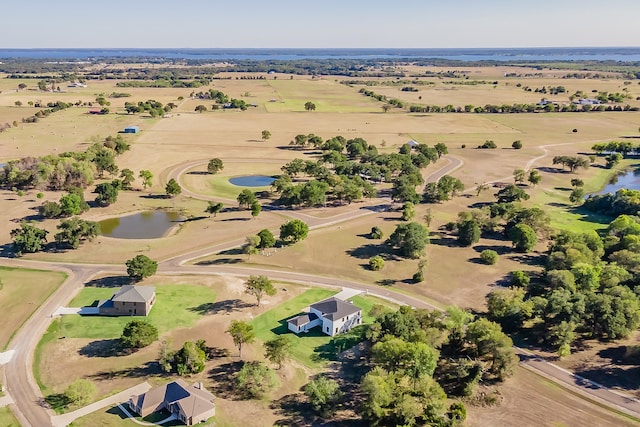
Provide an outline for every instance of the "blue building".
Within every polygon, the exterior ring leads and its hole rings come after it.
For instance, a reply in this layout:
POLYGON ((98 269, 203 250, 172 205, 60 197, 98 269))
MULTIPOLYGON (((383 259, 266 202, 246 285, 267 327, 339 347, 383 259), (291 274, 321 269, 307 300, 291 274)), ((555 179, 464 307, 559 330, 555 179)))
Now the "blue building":
POLYGON ((139 127, 137 126, 129 126, 125 128, 124 129, 124 133, 134 133, 134 134, 139 132, 139 127))

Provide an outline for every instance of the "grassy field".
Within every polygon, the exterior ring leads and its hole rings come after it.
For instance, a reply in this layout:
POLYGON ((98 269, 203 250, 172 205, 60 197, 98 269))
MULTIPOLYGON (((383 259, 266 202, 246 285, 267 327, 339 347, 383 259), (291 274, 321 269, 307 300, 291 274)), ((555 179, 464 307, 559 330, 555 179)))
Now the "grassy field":
POLYGON ((238 163, 228 162, 225 165, 229 172, 223 171, 215 175, 198 174, 201 170, 206 169, 206 165, 189 170, 183 177, 182 181, 185 187, 198 194, 207 195, 234 200, 243 189, 247 188, 254 192, 270 191, 270 186, 254 187, 244 187, 235 185, 230 183, 229 179, 235 177, 249 175, 260 175, 275 176, 281 174, 280 167, 286 163, 284 160, 282 163, 278 162, 259 165, 257 164, 238 163))
MULTIPOLYGON (((157 301, 146 320, 158 328, 160 334, 176 328, 185 328, 194 324, 202 315, 197 308, 200 304, 215 301, 215 292, 207 287, 188 285, 161 285, 156 287, 157 301)), ((61 318, 60 334, 70 338, 114 339, 120 337, 123 327, 132 319, 128 317, 111 317, 68 315, 61 318)), ((86 287, 80 293, 70 304, 70 306, 77 307, 93 304, 96 300, 107 299, 113 295, 115 288, 98 288, 86 287)))
MULTIPOLYGON (((297 335, 289 332, 286 321, 290 318, 301 313, 304 308, 316 302, 334 295, 335 291, 323 289, 311 289, 270 310, 251 321, 257 338, 262 341, 267 341, 274 338, 278 335, 286 334, 293 343, 291 352, 292 358, 311 368, 318 368, 323 366, 332 354, 350 347, 357 342, 357 333, 352 332, 334 337, 327 336, 316 327, 308 333, 297 335)), ((352 299, 353 303, 363 310, 363 324, 369 323, 374 320, 368 313, 374 304, 381 304, 388 307, 395 307, 395 305, 375 297, 364 295, 358 295, 352 299)))
POLYGON ((22 325, 37 309, 64 281, 67 277, 65 273, 40 270, 0 267, 0 282, 2 286, 0 290, 0 308, 2 312, 3 326, 0 330, 0 351, 5 350, 11 339, 16 332, 22 325))
POLYGON ((0 424, 4 427, 20 427, 18 420, 14 416, 11 411, 8 407, 0 407, 0 424))

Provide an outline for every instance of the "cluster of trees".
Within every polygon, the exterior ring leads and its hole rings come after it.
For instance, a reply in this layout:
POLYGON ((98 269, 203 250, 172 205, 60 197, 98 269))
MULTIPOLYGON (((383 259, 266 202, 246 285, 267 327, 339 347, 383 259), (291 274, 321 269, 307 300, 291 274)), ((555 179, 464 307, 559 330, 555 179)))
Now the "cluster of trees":
POLYGON ((32 157, 26 157, 18 160, 10 161, 0 170, 0 185, 6 188, 26 189, 31 188, 44 188, 52 190, 59 190, 74 187, 85 188, 93 183, 94 179, 103 176, 105 172, 115 174, 119 171, 115 161, 116 156, 121 154, 130 149, 129 145, 121 136, 113 137, 109 136, 101 143, 94 143, 85 152, 66 152, 59 155, 50 155, 38 158, 32 157))
POLYGON ((540 342, 558 351, 561 356, 569 354, 574 343, 582 339, 592 338, 612 340, 626 337, 640 325, 640 300, 636 292, 640 273, 640 218, 622 215, 610 223, 603 238, 594 232, 577 233, 568 231, 561 232, 554 237, 547 256, 545 274, 538 280, 531 280, 525 272, 512 272, 512 288, 494 291, 487 296, 489 316, 501 323, 505 329, 523 332, 532 336, 540 342))
MULTIPOLYGON (((87 241, 92 241, 99 233, 99 226, 96 222, 83 220, 77 217, 63 220, 57 225, 58 232, 54 236, 57 247, 77 249, 82 242, 87 241)), ((44 249, 47 242, 47 236, 50 232, 23 221, 18 228, 12 230, 10 234, 13 241, 12 247, 16 255, 20 256, 25 253, 33 253, 38 252, 44 249)))
POLYGON ((424 203, 437 203, 448 200, 455 196, 459 193, 464 190, 464 185, 460 180, 449 175, 444 175, 436 182, 431 182, 427 183, 424 190, 422 199, 424 203))
POLYGON ((178 106, 175 103, 171 102, 166 105, 164 105, 160 102, 153 100, 148 100, 146 101, 140 101, 136 104, 131 102, 125 102, 124 108, 128 114, 132 114, 148 112, 151 117, 161 117, 165 114, 169 112, 178 106))
POLYGON ((608 216, 629 215, 637 215, 640 210, 640 190, 620 189, 614 193, 610 193, 598 195, 590 195, 584 202, 584 208, 593 212, 608 216))
POLYGON ((69 217, 75 215, 79 215, 85 211, 89 210, 89 206, 84 199, 84 192, 82 188, 78 187, 69 187, 67 190, 67 194, 62 195, 59 202, 45 201, 38 209, 40 215, 45 218, 54 218, 69 217))
POLYGON ((606 143, 598 143, 594 144, 591 148, 596 154, 600 155, 604 153, 620 153, 625 157, 629 155, 637 155, 640 151, 640 145, 631 143, 630 141, 611 141, 606 143))
POLYGON ((396 311, 386 311, 378 306, 375 311, 382 312, 366 332, 366 336, 373 344, 368 355, 374 367, 361 379, 360 390, 365 398, 362 409, 362 417, 373 425, 428 425, 451 426, 460 425, 467 416, 463 403, 457 402, 447 406, 447 399, 473 395, 478 383, 502 381, 510 375, 516 363, 516 358, 513 352, 511 339, 504 334, 499 325, 483 318, 475 319, 472 314, 454 307, 449 308, 446 313, 417 310, 405 306, 396 311))

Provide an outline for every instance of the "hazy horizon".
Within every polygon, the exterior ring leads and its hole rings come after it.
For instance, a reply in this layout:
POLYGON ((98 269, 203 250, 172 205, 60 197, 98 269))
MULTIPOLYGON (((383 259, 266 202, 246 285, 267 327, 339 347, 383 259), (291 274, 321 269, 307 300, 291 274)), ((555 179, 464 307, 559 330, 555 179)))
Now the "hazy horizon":
POLYGON ((308 48, 473 48, 636 47, 640 38, 640 29, 635 20, 640 13, 640 3, 636 0, 611 0, 605 3, 598 0, 539 0, 535 2, 514 2, 510 0, 460 0, 456 2, 430 2, 422 0, 402 0, 392 3, 380 0, 326 0, 321 3, 302 3, 292 0, 225 2, 202 0, 184 0, 178 4, 164 0, 113 0, 106 4, 85 2, 78 0, 64 0, 53 5, 46 0, 31 0, 27 10, 23 4, 12 2, 3 5, 3 21, 0 31, 1 47, 6 49, 91 48, 99 49, 152 48, 308 48))

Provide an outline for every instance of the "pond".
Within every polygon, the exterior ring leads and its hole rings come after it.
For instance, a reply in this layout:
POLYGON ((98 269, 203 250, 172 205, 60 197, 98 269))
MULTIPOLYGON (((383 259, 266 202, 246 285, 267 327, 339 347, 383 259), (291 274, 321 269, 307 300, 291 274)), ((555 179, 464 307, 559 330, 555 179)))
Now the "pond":
POLYGON ((124 216, 107 219, 99 222, 102 235, 109 237, 127 239, 148 239, 164 237, 176 224, 185 220, 180 216, 179 212, 158 210, 156 211, 146 211, 124 216))
POLYGON ((621 189, 640 190, 640 170, 632 170, 613 177, 610 182, 610 183, 605 186, 604 189, 599 192, 592 194, 597 195, 606 194, 610 193, 614 193, 621 189))
POLYGON ((259 175, 250 175, 246 176, 241 176, 228 179, 230 183, 237 186, 246 187, 257 187, 268 186, 272 184, 275 180, 275 178, 271 176, 259 175))

